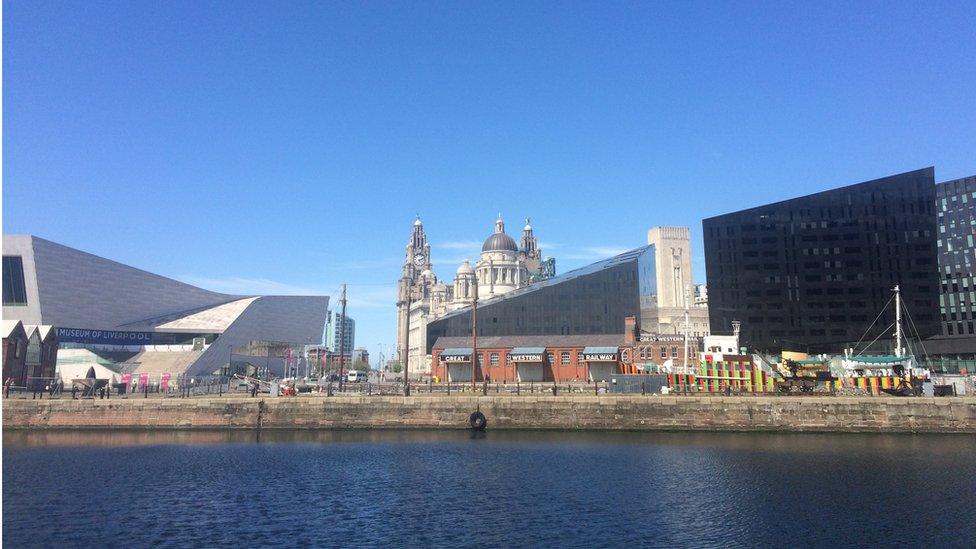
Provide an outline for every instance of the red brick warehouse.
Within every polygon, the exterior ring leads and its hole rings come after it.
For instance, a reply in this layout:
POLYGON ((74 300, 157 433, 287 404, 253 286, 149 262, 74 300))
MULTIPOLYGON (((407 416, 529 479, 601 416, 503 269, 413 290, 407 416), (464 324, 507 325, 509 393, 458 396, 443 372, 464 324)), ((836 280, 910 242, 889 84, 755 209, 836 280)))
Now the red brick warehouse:
MULTIPOLYGON (((631 369, 630 361, 633 351, 633 341, 622 334, 595 335, 511 336, 494 336, 478 338, 478 366, 474 373, 476 381, 489 380, 493 382, 533 382, 606 381, 613 374, 626 372, 631 369)), ((441 337, 435 343, 432 352, 432 373, 439 381, 470 382, 472 374, 472 340, 466 337, 441 337)))

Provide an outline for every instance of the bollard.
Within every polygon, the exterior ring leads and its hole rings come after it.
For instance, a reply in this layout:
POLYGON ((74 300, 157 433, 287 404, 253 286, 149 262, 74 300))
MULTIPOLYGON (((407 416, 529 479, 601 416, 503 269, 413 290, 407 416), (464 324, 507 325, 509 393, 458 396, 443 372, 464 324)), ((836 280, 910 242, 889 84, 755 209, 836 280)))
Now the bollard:
POLYGON ((641 393, 642 395, 646 395, 646 385, 644 381, 642 381, 641 384, 641 393))
POLYGON ((556 396, 558 393, 558 388, 555 382, 554 381, 552 388, 552 392, 553 396, 556 396))
POLYGON ((594 378, 594 390, 596 395, 598 395, 599 394, 598 389, 598 383, 594 378))
POLYGON ((517 395, 520 395, 520 381, 518 380, 516 380, 517 395))
POLYGON ((148 382, 144 387, 144 398, 148 398, 148 382))

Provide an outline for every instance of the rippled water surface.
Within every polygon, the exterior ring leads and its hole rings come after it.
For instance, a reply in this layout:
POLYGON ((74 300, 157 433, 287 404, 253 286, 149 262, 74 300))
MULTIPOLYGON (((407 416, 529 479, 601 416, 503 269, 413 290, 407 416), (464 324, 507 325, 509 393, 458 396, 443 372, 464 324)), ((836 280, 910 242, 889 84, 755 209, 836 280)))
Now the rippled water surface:
POLYGON ((3 543, 8 547, 65 545, 90 547, 318 545, 341 546, 737 546, 976 546, 976 438, 969 436, 490 432, 477 436, 464 432, 200 433, 3 433, 3 543))

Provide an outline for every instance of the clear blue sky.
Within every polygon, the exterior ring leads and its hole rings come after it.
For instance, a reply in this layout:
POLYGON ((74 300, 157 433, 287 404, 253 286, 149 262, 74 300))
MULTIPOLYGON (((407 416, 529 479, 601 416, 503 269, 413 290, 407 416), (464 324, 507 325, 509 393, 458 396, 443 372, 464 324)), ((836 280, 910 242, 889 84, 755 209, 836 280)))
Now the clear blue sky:
POLYGON ((201 2, 45 2, 16 0, 3 5, 3 231, 39 236, 219 291, 335 294, 342 281, 350 284, 349 314, 358 320, 357 343, 375 352, 395 342, 395 285, 414 214, 422 214, 440 277, 450 278, 460 258, 474 258, 498 211, 505 215, 512 235, 530 215, 546 254, 556 256, 559 272, 644 243, 649 226, 667 224, 691 226, 696 243, 696 279, 703 282, 700 231, 701 218, 934 164, 938 181, 976 174, 976 2, 886 2, 397 3, 201 2))

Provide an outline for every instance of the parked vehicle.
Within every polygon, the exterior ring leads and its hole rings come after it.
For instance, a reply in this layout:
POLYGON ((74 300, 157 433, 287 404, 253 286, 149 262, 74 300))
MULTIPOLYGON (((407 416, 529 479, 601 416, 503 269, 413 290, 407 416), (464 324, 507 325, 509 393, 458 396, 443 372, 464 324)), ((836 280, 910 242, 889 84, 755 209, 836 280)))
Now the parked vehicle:
POLYGON ((351 371, 347 373, 346 380, 348 382, 362 382, 367 381, 368 376, 366 372, 351 371))

